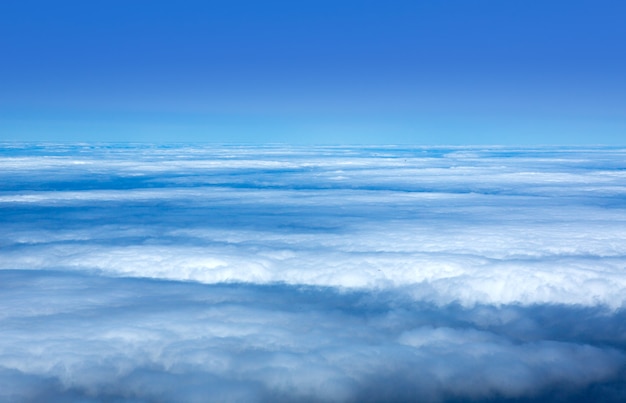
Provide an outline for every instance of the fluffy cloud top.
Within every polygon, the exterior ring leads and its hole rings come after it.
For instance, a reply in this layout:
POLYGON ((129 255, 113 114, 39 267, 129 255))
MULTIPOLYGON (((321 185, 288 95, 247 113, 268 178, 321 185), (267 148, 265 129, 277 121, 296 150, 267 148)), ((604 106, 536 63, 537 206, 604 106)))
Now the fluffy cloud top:
POLYGON ((500 401, 623 400, 626 396, 626 337, 624 332, 626 281, 626 150, 613 148, 567 149, 344 147, 313 148, 204 146, 24 145, 0 149, 0 327, 0 401, 407 401, 500 401))

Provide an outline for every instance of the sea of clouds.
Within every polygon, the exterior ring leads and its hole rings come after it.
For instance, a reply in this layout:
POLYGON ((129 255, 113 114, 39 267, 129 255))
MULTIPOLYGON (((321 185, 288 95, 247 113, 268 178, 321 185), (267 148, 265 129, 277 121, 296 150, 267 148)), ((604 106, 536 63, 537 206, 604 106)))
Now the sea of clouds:
POLYGON ((396 147, 325 147, 2 143, 0 147, 0 402, 264 402, 297 401, 325 402, 398 401, 449 402, 626 401, 626 148, 396 147))

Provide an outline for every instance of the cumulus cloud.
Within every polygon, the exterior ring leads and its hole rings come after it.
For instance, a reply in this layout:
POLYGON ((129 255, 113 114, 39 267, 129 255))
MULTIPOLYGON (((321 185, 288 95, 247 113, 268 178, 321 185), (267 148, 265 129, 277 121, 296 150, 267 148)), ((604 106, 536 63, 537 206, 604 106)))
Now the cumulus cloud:
POLYGON ((626 337, 623 331, 626 297, 626 176, 623 165, 626 150, 612 148, 568 149, 345 147, 293 148, 282 147, 57 145, 26 145, 1 148, 0 159, 0 328, 0 401, 402 401, 420 399, 424 401, 563 401, 586 400, 621 401, 626 395, 626 337))
POLYGON ((531 309, 518 306, 505 307, 441 308, 431 304, 413 303, 395 293, 339 292, 332 289, 282 285, 211 285, 37 271, 0 272, 7 293, 3 293, 3 339, 0 345, 0 360, 10 387, 2 392, 7 401, 16 396, 17 400, 99 399, 112 397, 143 401, 263 401, 298 400, 357 401, 406 400, 418 395, 434 402, 460 397, 480 399, 542 396, 558 387, 571 394, 584 392, 593 385, 613 385, 624 380, 620 372, 626 363, 624 335, 620 330, 623 313, 619 318, 600 308, 588 311, 564 306, 553 307, 541 317, 531 309), (589 329, 577 330, 581 313, 606 328, 602 340, 589 329), (538 319, 560 321, 557 329, 544 329, 538 319))

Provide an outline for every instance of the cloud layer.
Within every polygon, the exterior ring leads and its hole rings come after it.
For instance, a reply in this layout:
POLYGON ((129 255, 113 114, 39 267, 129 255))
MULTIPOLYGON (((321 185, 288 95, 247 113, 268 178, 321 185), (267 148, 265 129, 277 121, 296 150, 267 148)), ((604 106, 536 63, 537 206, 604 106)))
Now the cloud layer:
POLYGON ((1 280, 0 401, 402 401, 420 399, 424 401, 569 401, 595 399, 618 402, 626 397, 626 311, 626 150, 613 148, 571 149, 344 147, 296 148, 291 147, 4 144, 0 158, 0 272, 1 280))
POLYGON ((412 301, 394 293, 338 292, 332 289, 287 286, 207 285, 139 279, 112 278, 46 271, 3 271, 3 335, 0 351, 5 386, 1 396, 8 401, 57 401, 65 399, 149 401, 286 401, 303 400, 344 401, 406 401, 419 397, 427 401, 443 401, 457 398, 492 399, 546 397, 558 389, 570 397, 594 393, 593 387, 603 386, 619 397, 624 391, 622 370, 626 364, 626 340, 621 325, 626 317, 602 310, 555 306, 539 308, 478 306, 468 309, 458 306, 441 307, 412 301), (579 327, 581 318, 594 328, 579 327))

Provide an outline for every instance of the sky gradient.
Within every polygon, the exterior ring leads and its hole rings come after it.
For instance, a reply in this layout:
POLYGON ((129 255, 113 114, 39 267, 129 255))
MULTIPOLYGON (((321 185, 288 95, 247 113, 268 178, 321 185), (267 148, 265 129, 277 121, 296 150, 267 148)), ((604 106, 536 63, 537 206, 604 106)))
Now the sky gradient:
POLYGON ((472 144, 623 144, 626 131, 626 6, 623 1, 485 1, 238 1, 69 1, 5 0, 0 5, 0 140, 99 141, 193 141, 226 142, 472 144))

